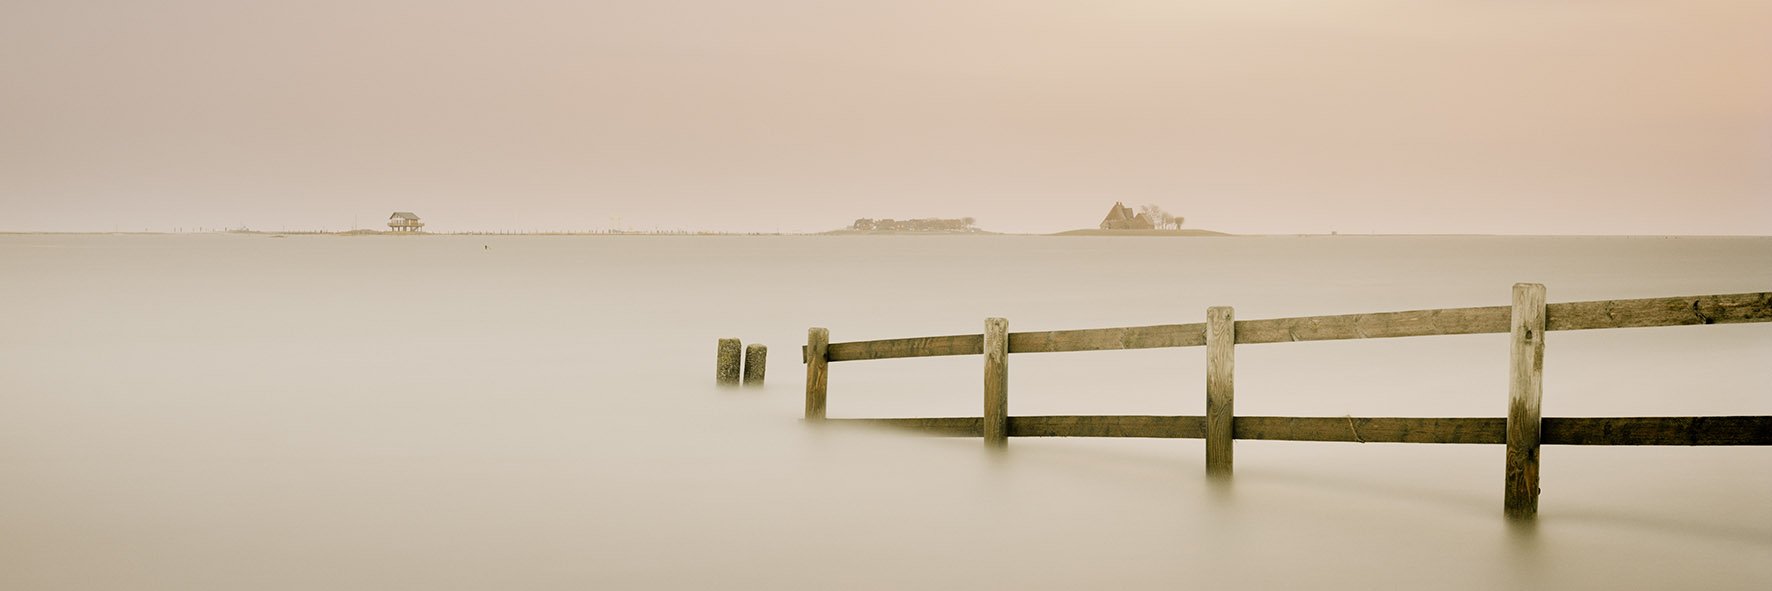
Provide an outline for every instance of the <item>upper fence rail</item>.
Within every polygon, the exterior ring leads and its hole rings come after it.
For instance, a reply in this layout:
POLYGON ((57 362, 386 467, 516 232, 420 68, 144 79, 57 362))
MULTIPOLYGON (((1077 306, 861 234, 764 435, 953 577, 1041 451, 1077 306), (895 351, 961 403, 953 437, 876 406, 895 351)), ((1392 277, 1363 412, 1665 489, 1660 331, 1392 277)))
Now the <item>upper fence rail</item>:
MULTIPOLYGON (((1491 306, 1358 314, 1315 316, 1235 321, 1235 344, 1250 344, 1442 335, 1509 333, 1510 306, 1491 306)), ((1731 294, 1557 303, 1546 305, 1545 330, 1554 331, 1762 322, 1772 321, 1772 291, 1731 294)), ((1009 333, 1008 353, 1037 353, 1205 346, 1206 323, 1192 323, 1129 327, 1009 333)), ((956 335, 829 343, 826 358, 830 362, 936 356, 983 354, 983 334, 956 335)))

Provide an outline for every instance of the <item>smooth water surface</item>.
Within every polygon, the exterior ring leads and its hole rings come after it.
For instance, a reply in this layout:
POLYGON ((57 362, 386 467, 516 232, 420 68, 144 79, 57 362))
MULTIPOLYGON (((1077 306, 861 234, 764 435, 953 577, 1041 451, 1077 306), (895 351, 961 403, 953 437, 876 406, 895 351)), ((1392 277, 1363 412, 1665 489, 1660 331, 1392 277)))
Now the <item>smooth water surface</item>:
MULTIPOLYGON (((1501 519, 1502 447, 1238 441, 1234 482, 1218 488, 1204 480, 1202 443, 1185 440, 1014 439, 1007 454, 987 454, 978 441, 801 425, 805 328, 827 326, 836 341, 978 332, 986 316, 1008 317, 1011 331, 1200 322, 1208 305, 1235 305, 1238 319, 1507 304, 1513 282, 1544 282, 1551 302, 1772 290, 1772 239, 1451 237, 1153 238, 973 236, 634 237, 3 235, 0 247, 0 589, 448 589, 737 588, 783 589, 1370 588, 1767 588, 1772 573, 1772 448, 1546 447, 1539 526, 1515 530, 1501 519), (772 347, 768 386, 758 391, 713 388, 714 340, 729 336, 772 347)), ((1507 404, 1505 334, 1239 346, 1236 412, 1251 416, 1503 416, 1507 404)), ((1546 342, 1545 416, 1772 415, 1772 324, 1552 333, 1546 342)), ((1203 349, 1012 355, 1011 414, 1202 414, 1203 349)), ((983 380, 978 356, 832 364, 830 416, 977 416, 983 380)))

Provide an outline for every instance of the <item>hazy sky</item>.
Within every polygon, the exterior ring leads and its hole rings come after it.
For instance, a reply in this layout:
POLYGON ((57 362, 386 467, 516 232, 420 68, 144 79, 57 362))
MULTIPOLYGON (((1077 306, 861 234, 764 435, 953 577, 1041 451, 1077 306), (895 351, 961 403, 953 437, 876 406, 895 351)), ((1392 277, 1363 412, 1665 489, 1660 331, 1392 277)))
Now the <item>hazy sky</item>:
POLYGON ((415 210, 437 230, 664 228, 804 231, 840 227, 859 217, 974 216, 989 230, 1046 232, 1094 225, 1113 201, 1161 204, 1193 226, 1237 232, 1402 232, 1772 234, 1772 3, 1764 0, 1020 1, 649 0, 644 2, 379 0, 285 2, 0 0, 0 230, 127 230, 234 226, 343 229, 382 224, 391 210, 415 210))

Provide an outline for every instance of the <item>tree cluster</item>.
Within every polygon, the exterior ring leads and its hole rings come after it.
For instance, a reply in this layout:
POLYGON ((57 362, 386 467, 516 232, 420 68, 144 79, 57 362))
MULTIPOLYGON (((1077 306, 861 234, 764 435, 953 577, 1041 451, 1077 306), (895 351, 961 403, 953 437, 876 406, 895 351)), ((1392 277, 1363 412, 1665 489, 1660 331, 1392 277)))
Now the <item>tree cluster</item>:
POLYGON ((938 232, 958 232, 977 231, 974 227, 976 220, 970 217, 956 219, 926 218, 907 220, 881 219, 864 218, 855 220, 850 229, 864 231, 938 232))
POLYGON ((1159 206, 1152 204, 1139 206, 1138 210, 1156 229, 1171 228, 1179 229, 1184 221, 1184 217, 1176 216, 1165 211, 1159 206))

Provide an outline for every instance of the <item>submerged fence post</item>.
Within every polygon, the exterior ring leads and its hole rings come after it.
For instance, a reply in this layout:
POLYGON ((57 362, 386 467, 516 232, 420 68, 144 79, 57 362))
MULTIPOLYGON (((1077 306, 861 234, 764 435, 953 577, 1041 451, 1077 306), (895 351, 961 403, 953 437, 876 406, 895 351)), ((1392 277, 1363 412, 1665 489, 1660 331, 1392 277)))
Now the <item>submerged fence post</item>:
POLYGON ((815 327, 809 329, 806 357, 807 374, 806 385, 805 420, 822 420, 826 418, 827 354, 829 334, 827 329, 815 327))
POLYGON ((1004 448, 1007 444, 1007 394, 1008 380, 1007 359, 1008 347, 1006 318, 988 318, 985 322, 983 337, 984 381, 983 438, 986 446, 990 448, 1004 448))
POLYGON ((1535 518, 1538 505, 1542 383, 1546 305, 1545 287, 1540 284, 1520 283, 1513 286, 1512 297, 1509 407, 1506 424, 1505 514, 1508 518, 1527 520, 1535 518))
POLYGON ((741 340, 734 338, 722 338, 718 340, 716 367, 716 384, 723 386, 734 386, 739 384, 740 377, 741 351, 741 340))
POLYGON ((1233 459, 1234 346, 1235 342, 1233 307, 1216 306, 1208 308, 1206 332, 1207 357, 1206 380, 1207 399, 1205 445, 1207 475, 1212 476, 1227 476, 1232 473, 1233 459))
POLYGON ((766 370, 767 360, 767 347, 762 344, 750 344, 745 349, 744 355, 743 386, 763 386, 766 370))

